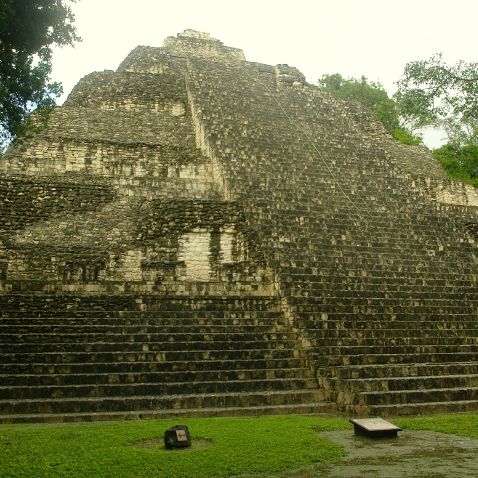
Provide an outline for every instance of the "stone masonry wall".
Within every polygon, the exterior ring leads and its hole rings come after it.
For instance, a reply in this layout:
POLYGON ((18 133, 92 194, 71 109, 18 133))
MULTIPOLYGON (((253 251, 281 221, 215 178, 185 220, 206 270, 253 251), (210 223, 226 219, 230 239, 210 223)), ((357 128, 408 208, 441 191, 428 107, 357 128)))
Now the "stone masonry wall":
MULTIPOLYGON (((0 165, 8 184, 15 179, 34 185, 39 192, 32 196, 26 187, 19 197, 13 185, 13 200, 6 195, 3 202, 12 206, 5 216, 2 257, 3 291, 36 289, 44 292, 55 290, 83 293, 122 293, 126 291, 176 293, 187 293, 194 282, 206 283, 202 290, 217 293, 261 293, 272 285, 270 273, 264 270, 253 234, 246 230, 240 204, 221 202, 220 186, 216 184, 212 163, 197 148, 184 75, 176 59, 162 53, 165 65, 159 74, 120 67, 119 73, 108 71, 88 75, 78 83, 63 106, 52 113, 46 131, 13 147, 0 165), (66 184, 82 184, 77 199, 66 184), (48 216, 41 214, 41 205, 46 205, 48 216), (50 190, 61 192, 62 202, 50 190), (18 222, 18 230, 11 227, 12 220, 18 222), (109 195, 106 202, 100 195, 107 191, 109 195), (47 202, 53 197, 56 209, 47 202), (24 212, 31 208, 31 220, 24 212)), ((229 51, 218 42, 212 51, 229 51)), ((139 49, 140 58, 145 62, 144 49, 139 49)), ((187 37, 193 48, 194 37, 187 37)))

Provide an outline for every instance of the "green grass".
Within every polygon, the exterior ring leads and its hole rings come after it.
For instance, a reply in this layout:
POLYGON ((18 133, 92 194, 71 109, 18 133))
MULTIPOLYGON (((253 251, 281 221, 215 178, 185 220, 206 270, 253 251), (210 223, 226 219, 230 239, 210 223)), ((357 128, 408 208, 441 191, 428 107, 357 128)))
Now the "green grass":
POLYGON ((404 429, 415 430, 425 430, 451 434, 471 438, 478 439, 478 413, 464 413, 466 414, 448 415, 438 415, 430 417, 403 419, 397 420, 396 423, 404 429))
MULTIPOLYGON (((345 418, 301 416, 277 416, 254 418, 224 418, 95 423, 38 425, 0 425, 0 477, 112 477, 116 478, 131 477, 225 477, 238 475, 273 474, 288 470, 305 468, 315 464, 329 464, 339 462, 344 453, 341 447, 319 436, 318 432, 345 429, 352 431, 352 425, 345 418), (162 437, 165 429, 177 423, 184 423, 189 426, 193 439, 193 449, 166 451, 163 446, 162 437), (140 442, 149 446, 139 447, 140 442)), ((421 418, 391 420, 406 430, 429 430, 478 439, 478 414, 459 414, 421 418)))
POLYGON ((241 474, 269 473, 289 469, 296 469, 316 463, 331 463, 339 461, 344 453, 341 447, 319 436, 316 431, 347 427, 347 421, 343 420, 296 416, 253 418, 227 418, 122 422, 82 424, 40 425, 12 425, 0 427, 0 477, 174 477, 223 477, 241 474), (135 446, 138 442, 162 438, 165 429, 179 422, 187 424, 196 442, 211 444, 197 449, 166 451, 160 440, 156 446, 145 448, 135 446))

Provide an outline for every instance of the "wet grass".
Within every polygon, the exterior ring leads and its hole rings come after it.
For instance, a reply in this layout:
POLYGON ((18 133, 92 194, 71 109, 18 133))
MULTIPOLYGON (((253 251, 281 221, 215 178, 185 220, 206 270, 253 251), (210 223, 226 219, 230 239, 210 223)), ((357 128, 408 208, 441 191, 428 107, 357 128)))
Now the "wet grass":
POLYGON ((396 420, 395 423, 403 428, 406 428, 412 430, 423 430, 432 431, 456 435, 471 438, 478 439, 478 413, 462 413, 464 414, 448 415, 436 415, 432 417, 426 417, 403 419, 396 420))
POLYGON ((79 424, 31 425, 0 426, 0 477, 6 477, 153 477, 224 477, 243 474, 275 473, 283 470, 300 468, 317 463, 332 463, 340 461, 343 455, 342 447, 318 436, 317 431, 347 427, 347 420, 325 419, 300 416, 280 416, 278 417, 194 419, 180 420, 189 426, 193 440, 200 444, 189 449, 170 451, 164 449, 161 439, 165 429, 177 423, 170 420, 79 424))
MULTIPOLYGON (((345 452, 341 446, 320 436, 320 432, 352 429, 351 424, 344 418, 308 416, 275 416, 271 417, 191 419, 150 421, 33 425, 0 425, 0 477, 6 477, 160 477, 220 477, 264 475, 279 475, 285 472, 341 462, 345 452), (193 439, 193 445, 190 449, 170 451, 164 449, 162 438, 165 429, 177 423, 184 423, 189 426, 193 439)), ((406 430, 427 430, 478 439, 478 414, 460 414, 418 418, 404 418, 391 421, 406 430)))

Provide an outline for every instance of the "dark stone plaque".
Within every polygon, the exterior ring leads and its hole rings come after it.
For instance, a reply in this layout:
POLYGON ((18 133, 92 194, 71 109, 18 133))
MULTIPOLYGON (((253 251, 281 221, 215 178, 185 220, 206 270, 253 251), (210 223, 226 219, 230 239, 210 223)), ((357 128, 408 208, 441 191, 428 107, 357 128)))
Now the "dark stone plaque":
POLYGON ((186 448, 191 446, 191 439, 189 430, 186 425, 176 425, 170 428, 165 431, 164 436, 164 441, 166 449, 186 448))

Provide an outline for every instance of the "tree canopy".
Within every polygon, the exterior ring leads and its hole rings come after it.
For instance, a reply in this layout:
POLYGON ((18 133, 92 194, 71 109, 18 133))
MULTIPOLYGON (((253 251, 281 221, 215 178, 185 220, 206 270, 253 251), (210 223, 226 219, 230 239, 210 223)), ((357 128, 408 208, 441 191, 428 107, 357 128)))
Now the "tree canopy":
POLYGON ((467 182, 478 188, 478 146, 470 144, 463 146, 458 145, 454 143, 448 143, 439 148, 434 150, 433 153, 449 176, 452 178, 467 182))
POLYGON ((35 107, 53 107, 55 98, 61 94, 61 84, 51 81, 50 76, 52 68, 51 61, 51 47, 55 45, 71 45, 80 39, 73 24, 74 18, 70 4, 76 0, 0 0, 0 147, 25 131, 25 118, 35 107))
POLYGON ((403 76, 398 83, 398 90, 395 96, 401 115, 412 129, 428 126, 441 126, 445 128, 452 143, 463 145, 471 144, 478 145, 478 63, 461 61, 450 67, 444 62, 441 54, 437 54, 426 60, 416 61, 408 63, 405 67, 403 76))
POLYGON ((402 126, 398 108, 394 99, 390 98, 381 84, 370 81, 364 76, 359 79, 352 78, 346 79, 339 73, 323 75, 318 82, 319 88, 335 96, 350 100, 357 101, 371 110, 384 127, 390 133, 398 140, 407 144, 421 144, 421 138, 402 126))

